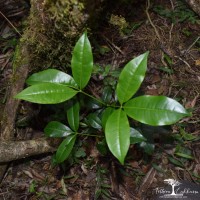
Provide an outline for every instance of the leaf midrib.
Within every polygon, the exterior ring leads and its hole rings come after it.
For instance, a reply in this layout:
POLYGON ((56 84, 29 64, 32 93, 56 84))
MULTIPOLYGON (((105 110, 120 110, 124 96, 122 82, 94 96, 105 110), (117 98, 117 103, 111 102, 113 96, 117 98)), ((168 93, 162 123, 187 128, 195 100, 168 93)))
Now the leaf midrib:
POLYGON ((174 111, 170 110, 157 108, 157 109, 148 108, 138 107, 132 107, 126 106, 123 108, 127 109, 125 108, 132 109, 144 110, 153 111, 161 111, 159 112, 164 111, 165 111, 173 113, 178 113, 187 115, 189 113, 184 113, 175 111, 173 110, 174 111))

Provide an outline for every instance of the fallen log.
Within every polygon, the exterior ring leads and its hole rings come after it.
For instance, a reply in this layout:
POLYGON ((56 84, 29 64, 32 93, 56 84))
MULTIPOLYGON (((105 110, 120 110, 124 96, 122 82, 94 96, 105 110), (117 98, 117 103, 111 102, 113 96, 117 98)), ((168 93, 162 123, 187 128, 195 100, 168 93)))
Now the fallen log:
POLYGON ((190 7, 194 12, 200 16, 200 0, 186 0, 186 1, 190 7))
POLYGON ((20 159, 26 158, 31 156, 38 155, 45 153, 53 152, 57 149, 52 146, 51 147, 51 143, 50 139, 44 138, 39 138, 41 139, 22 141, 0 141, 0 164, 20 159))

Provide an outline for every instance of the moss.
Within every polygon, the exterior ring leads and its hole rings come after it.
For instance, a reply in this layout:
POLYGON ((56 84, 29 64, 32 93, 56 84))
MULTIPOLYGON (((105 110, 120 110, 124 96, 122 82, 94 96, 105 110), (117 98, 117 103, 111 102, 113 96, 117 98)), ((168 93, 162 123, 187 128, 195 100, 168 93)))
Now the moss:
POLYGON ((115 26, 119 31, 120 35, 124 35, 123 32, 129 25, 125 18, 120 15, 120 16, 112 14, 111 15, 109 22, 111 24, 115 26))
POLYGON ((26 43, 28 45, 31 67, 38 69, 51 66, 52 67, 56 66, 57 67, 65 68, 69 65, 71 58, 71 51, 76 39, 82 32, 84 28, 87 16, 84 12, 84 5, 80 1, 74 0, 31 0, 31 8, 30 15, 27 21, 27 27, 21 40, 22 43, 26 43))

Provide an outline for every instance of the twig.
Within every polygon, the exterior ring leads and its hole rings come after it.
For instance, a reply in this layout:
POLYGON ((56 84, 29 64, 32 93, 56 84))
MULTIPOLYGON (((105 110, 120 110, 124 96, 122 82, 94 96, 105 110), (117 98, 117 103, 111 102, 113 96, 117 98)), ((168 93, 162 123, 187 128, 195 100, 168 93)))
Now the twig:
POLYGON ((22 35, 21 34, 17 29, 7 17, 0 11, 0 13, 6 20, 14 29, 21 37, 22 35))
POLYGON ((177 58, 187 65, 190 69, 191 67, 188 62, 187 62, 180 57, 179 56, 175 56, 173 57, 177 58))
POLYGON ((173 0, 170 0, 171 6, 172 6, 172 10, 176 9, 175 8, 174 5, 173 0))
POLYGON ((200 37, 199 35, 196 39, 188 48, 184 53, 185 54, 193 47, 200 38, 200 37))
POLYGON ((172 32, 174 25, 172 22, 171 27, 169 33, 169 41, 172 41, 172 32))
POLYGON ((102 37, 113 47, 123 55, 124 55, 124 52, 112 42, 106 37, 104 36, 102 37))
MULTIPOLYGON (((172 32, 174 25, 174 23, 172 23, 171 26, 169 33, 169 41, 173 40, 172 39, 172 32)), ((175 9, 173 1, 171 0, 170 1, 173 12, 174 11, 174 7, 175 9)))
POLYGON ((150 17, 149 12, 150 4, 150 0, 147 1, 147 6, 145 12, 150 23, 152 27, 153 27, 156 34, 156 35, 161 42, 161 38, 156 27, 153 23, 150 17))

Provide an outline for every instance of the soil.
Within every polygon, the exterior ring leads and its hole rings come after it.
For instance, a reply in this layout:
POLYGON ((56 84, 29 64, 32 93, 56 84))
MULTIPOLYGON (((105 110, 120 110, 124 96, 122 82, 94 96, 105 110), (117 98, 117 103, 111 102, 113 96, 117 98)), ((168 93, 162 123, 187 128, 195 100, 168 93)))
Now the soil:
MULTIPOLYGON (((178 20, 183 16, 181 12, 176 16, 173 24, 170 19, 155 12, 155 7, 159 5, 171 11, 176 9, 180 1, 176 0, 171 1, 155 0, 148 9, 146 4, 141 2, 137 4, 117 4, 107 13, 112 13, 118 23, 110 22, 107 14, 102 20, 98 28, 91 32, 90 36, 95 56, 95 64, 104 67, 110 65, 112 70, 119 70, 131 59, 149 50, 148 72, 140 90, 142 94, 156 95, 164 95, 175 99, 192 111, 192 116, 184 119, 171 127, 161 128, 143 127, 147 134, 153 134, 154 153, 150 155, 146 153, 137 145, 131 145, 125 166, 120 165, 117 160, 110 155, 103 156, 96 148, 99 139, 91 138, 82 138, 77 145, 76 156, 60 166, 52 166, 52 154, 42 155, 11 162, 0 186, 0 199, 10 200, 28 199, 32 200, 37 199, 73 200, 84 199, 111 199, 124 200, 155 199, 155 189, 166 186, 164 179, 185 180, 196 184, 200 183, 200 151, 199 147, 200 129, 200 95, 200 19, 195 15, 192 19, 178 20), (191 152, 193 159, 184 158, 176 155, 177 146, 183 146, 186 150, 191 152), (194 141, 188 139, 182 140, 184 132, 196 137, 194 141), (118 22, 124 17, 129 25, 125 27, 118 22), (168 142, 169 137, 174 139, 168 142)), ((16 126, 16 140, 22 140, 41 137, 41 133, 50 115, 55 114, 54 110, 46 106, 42 107, 23 102, 20 108, 17 121, 22 118, 29 118, 24 123, 16 126)), ((3 110, 7 91, 10 83, 9 79, 12 72, 12 57, 16 46, 9 44, 19 37, 5 20, 1 26, 1 36, 2 40, 0 54, 0 101, 0 110, 3 110)), ((101 74, 93 74, 91 86, 87 89, 98 96, 102 88, 101 74)), ((16 27, 22 27, 23 19, 10 19, 16 27)))

